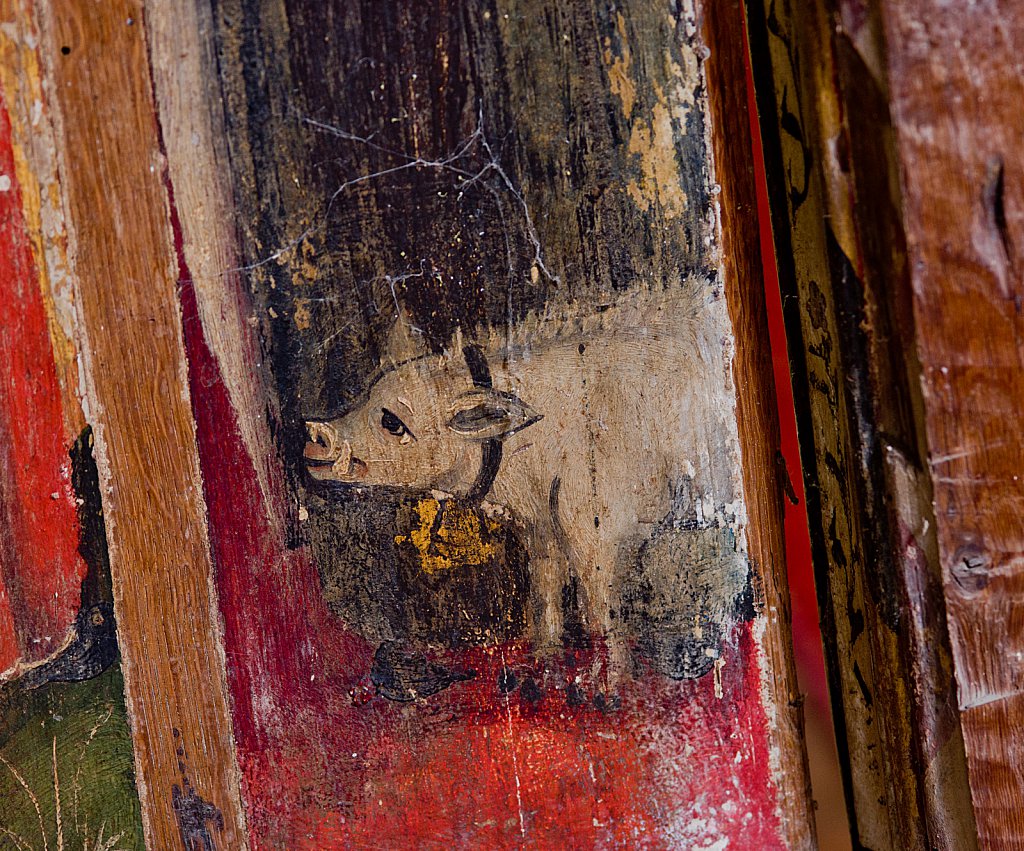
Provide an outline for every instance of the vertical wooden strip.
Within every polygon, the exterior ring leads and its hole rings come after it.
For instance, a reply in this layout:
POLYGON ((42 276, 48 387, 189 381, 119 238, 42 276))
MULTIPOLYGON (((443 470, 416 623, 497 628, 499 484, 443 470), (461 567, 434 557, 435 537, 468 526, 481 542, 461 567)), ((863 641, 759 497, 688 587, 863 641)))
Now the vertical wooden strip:
POLYGON ((873 638, 879 673, 876 694, 886 736, 885 745, 898 847, 905 847, 909 822, 926 848, 971 849, 977 847, 976 823, 970 802, 966 755, 958 711, 934 514, 932 484, 928 472, 920 362, 911 341, 917 333, 910 291, 902 203, 884 63, 885 48, 875 7, 864 17, 854 5, 843 3, 830 18, 839 114, 826 116, 819 155, 829 193, 831 277, 836 289, 848 389, 855 414, 862 503, 866 514, 864 552, 875 623, 873 638), (826 141, 839 126, 839 143, 826 141))
MULTIPOLYGON (((825 229, 826 196, 809 141, 817 138, 818 116, 808 93, 818 82, 828 59, 820 55, 818 8, 802 8, 806 15, 786 17, 780 3, 749 3, 755 79, 764 81, 759 88, 768 175, 784 309, 791 343, 798 427, 801 437, 806 498, 820 605, 833 708, 855 841, 875 849, 894 848, 887 803, 886 758, 874 706, 875 670, 868 633, 850 625, 856 619, 863 624, 867 604, 858 507, 851 504, 850 471, 854 470, 848 411, 836 340, 840 339, 832 300, 816 312, 802 307, 830 297, 832 288, 820 284, 830 281, 825 229), (812 346, 818 357, 806 352, 812 346)), ((823 86, 822 100, 828 101, 832 90, 823 86)))
POLYGON ((87 9, 57 2, 44 6, 42 52, 61 119, 58 131, 64 192, 71 220, 90 419, 94 424, 115 591, 115 602, 147 841, 151 848, 167 849, 211 841, 217 849, 234 849, 246 846, 217 630, 206 526, 175 283, 176 258, 165 193, 142 20, 134 3, 117 2, 87 9))
POLYGON ((79 393, 78 364, 73 337, 74 306, 49 109, 42 91, 43 81, 38 55, 38 30, 32 5, 24 0, 0 0, 0 88, 6 101, 11 156, 4 155, 4 172, 9 183, 2 196, 9 210, 6 249, 19 259, 3 280, 19 320, 6 323, 4 338, 15 350, 4 357, 14 383, 5 388, 13 427, 4 444, 10 473, 20 463, 26 487, 20 491, 12 479, 5 502, 10 530, 20 526, 13 521, 19 505, 29 509, 26 533, 10 533, 7 582, 19 602, 19 651, 0 663, 1 671, 18 658, 23 665, 38 662, 64 642, 79 603, 82 563, 77 552, 76 510, 70 488, 68 447, 79 437, 85 425, 79 393), (14 364, 26 352, 33 367, 27 374, 14 364), (38 390, 30 398, 25 395, 30 379, 38 390), (38 442, 46 441, 50 448, 44 451, 38 442))
POLYGON ((792 649, 790 602, 786 583, 783 514, 783 484, 779 478, 780 438, 765 304, 763 263, 759 243, 758 217, 744 58, 746 47, 744 12, 740 0, 708 4, 705 23, 705 41, 714 48, 706 64, 710 113, 710 136, 720 188, 719 202, 722 249, 726 294, 736 339, 734 368, 745 497, 748 505, 750 554, 763 580, 762 592, 766 623, 764 642, 764 688, 770 693, 765 704, 771 708, 771 733, 776 744, 779 811, 790 849, 814 847, 814 820, 803 740, 803 719, 792 649))
POLYGON ((251 321, 252 307, 245 291, 234 217, 230 164, 228 160, 224 110, 218 84, 210 5, 192 0, 147 3, 146 26, 164 149, 181 232, 181 247, 195 294, 200 322, 234 410, 238 413, 237 429, 247 455, 252 459, 264 506, 277 533, 281 535, 280 470, 275 460, 265 414, 268 388, 259 365, 259 347, 251 321))
POLYGON ((903 194, 909 269, 912 286, 935 513, 972 795, 983 847, 1024 848, 1024 776, 1020 771, 1020 734, 1024 721, 1024 621, 1020 601, 1024 592, 1024 450, 1017 435, 1024 392, 1024 280, 1024 239, 1024 125, 1019 117, 1024 94, 1019 58, 1024 50, 1024 13, 1019 6, 960 5, 917 0, 881 3, 889 67, 889 84, 903 194))
POLYGON ((952 672, 925 455, 918 370, 910 340, 914 337, 881 43, 874 15, 846 4, 783 4, 750 2, 755 65, 769 83, 759 90, 782 282, 787 310, 807 486, 806 491, 840 750, 845 758, 854 841, 875 848, 971 848, 974 844, 972 813, 967 803, 966 764, 952 690, 952 672))
POLYGON ((78 378, 78 363, 74 340, 74 312, 72 278, 67 256, 67 239, 57 173, 56 152, 49 106, 43 92, 43 81, 38 52, 38 28, 33 4, 28 0, 0 0, 0 19, 5 23, 0 32, 0 81, 8 102, 14 158, 14 171, 20 188, 27 235, 31 245, 56 366, 65 425, 65 436, 73 442, 85 427, 78 378))

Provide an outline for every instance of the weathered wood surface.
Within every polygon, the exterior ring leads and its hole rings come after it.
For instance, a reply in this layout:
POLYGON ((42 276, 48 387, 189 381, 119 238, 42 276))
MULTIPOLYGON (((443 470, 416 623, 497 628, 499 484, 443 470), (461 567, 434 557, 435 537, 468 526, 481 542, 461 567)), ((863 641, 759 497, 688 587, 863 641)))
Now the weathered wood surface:
POLYGON ((846 783, 855 842, 871 848, 969 848, 975 844, 962 739, 958 725, 927 462, 927 446, 920 416, 924 404, 913 346, 915 324, 910 305, 895 145, 889 121, 883 49, 876 17, 844 5, 770 2, 749 4, 755 67, 772 80, 759 91, 779 262, 789 325, 808 504, 838 736, 847 767, 846 783))
POLYGON ((1019 742, 1023 719, 1020 601, 1024 583, 1024 529, 1022 523, 1024 459, 1017 435, 1024 389, 1021 342, 1024 197, 1024 126, 1019 118, 1024 89, 1020 58, 1024 49, 1024 14, 1019 7, 991 5, 948 7, 938 2, 882 3, 881 20, 886 38, 890 100, 895 133, 920 368, 937 534, 971 788, 981 845, 990 848, 1024 848, 1024 781, 1020 772, 1019 742))
POLYGON ((97 475, 78 382, 74 282, 67 242, 52 123, 40 61, 38 28, 28 3, 0 2, 0 283, 6 312, 0 326, 0 516, 0 822, 0 848, 110 847, 141 849, 143 840, 131 742, 112 613, 110 576, 97 475))
POLYGON ((86 10, 70 4, 54 3, 39 6, 39 47, 55 129, 55 147, 63 206, 69 221, 69 253, 74 263, 74 293, 83 399, 93 429, 114 586, 114 597, 147 843, 153 848, 173 848, 215 829, 221 848, 246 847, 211 578, 211 566, 176 287, 179 260, 170 220, 143 20, 135 3, 112 3, 86 10))
POLYGON ((781 795, 793 802, 787 836, 789 847, 805 847, 813 844, 813 817, 802 810, 811 799, 804 746, 803 699, 799 693, 792 649, 792 619, 785 564, 786 547, 784 521, 785 469, 780 467, 781 450, 775 385, 768 377, 774 375, 765 300, 765 263, 761 255, 760 221, 751 133, 750 101, 742 1, 709 3, 704 33, 705 43, 715 46, 706 62, 713 152, 721 191, 720 202, 722 251, 726 294, 735 336, 734 375, 760 377, 757 381, 737 381, 737 419, 742 450, 744 487, 750 524, 749 545, 754 564, 761 566, 764 613, 768 622, 764 645, 769 669, 783 674, 773 677, 772 720, 782 759, 780 778, 781 795))

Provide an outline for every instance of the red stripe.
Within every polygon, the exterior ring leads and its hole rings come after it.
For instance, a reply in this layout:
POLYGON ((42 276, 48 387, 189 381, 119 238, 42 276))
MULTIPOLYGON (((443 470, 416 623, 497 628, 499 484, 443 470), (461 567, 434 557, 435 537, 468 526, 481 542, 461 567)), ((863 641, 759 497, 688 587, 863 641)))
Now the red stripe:
POLYGON ((85 565, 78 553, 78 525, 68 451, 70 441, 64 430, 61 392, 48 331, 40 283, 23 214, 21 193, 15 174, 11 127, 5 101, 0 97, 0 182, 8 188, 0 192, 0 301, 6 308, 0 327, 0 563, 0 580, 6 593, 0 596, 0 671, 8 667, 20 656, 24 662, 42 659, 60 645, 78 607, 85 565))

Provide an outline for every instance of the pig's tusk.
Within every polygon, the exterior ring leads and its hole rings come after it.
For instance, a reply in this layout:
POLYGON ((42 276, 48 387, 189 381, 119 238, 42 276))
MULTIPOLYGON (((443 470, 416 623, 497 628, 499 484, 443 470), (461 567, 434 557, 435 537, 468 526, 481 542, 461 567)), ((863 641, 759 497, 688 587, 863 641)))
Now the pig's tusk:
POLYGON ((398 395, 397 401, 410 411, 414 416, 416 412, 410 402, 406 399, 398 395))
POLYGON ((308 422, 307 427, 311 441, 315 443, 319 442, 321 438, 326 438, 328 452, 333 454, 335 440, 333 431, 320 422, 308 422))
POLYGON ((333 464, 331 468, 334 474, 340 476, 346 476, 350 473, 352 453, 350 442, 346 439, 344 442, 344 450, 342 454, 333 464))

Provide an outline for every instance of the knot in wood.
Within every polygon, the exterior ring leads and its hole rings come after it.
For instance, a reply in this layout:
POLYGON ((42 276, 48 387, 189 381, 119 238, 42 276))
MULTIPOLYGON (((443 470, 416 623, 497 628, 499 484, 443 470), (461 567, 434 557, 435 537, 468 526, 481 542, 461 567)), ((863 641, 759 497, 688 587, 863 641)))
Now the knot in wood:
POLYGON ((973 544, 969 544, 960 548, 956 554, 950 569, 950 573, 956 590, 963 595, 972 596, 981 592, 986 588, 990 580, 990 559, 980 548, 973 544))

